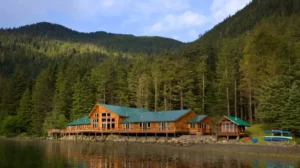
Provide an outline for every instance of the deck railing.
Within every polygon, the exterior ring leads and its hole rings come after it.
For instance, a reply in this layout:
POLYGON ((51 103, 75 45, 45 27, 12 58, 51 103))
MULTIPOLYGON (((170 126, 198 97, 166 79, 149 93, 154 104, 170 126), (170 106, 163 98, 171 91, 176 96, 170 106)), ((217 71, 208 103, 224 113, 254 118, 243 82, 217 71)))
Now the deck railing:
POLYGON ((100 132, 107 133, 169 133, 182 132, 187 133, 190 131, 189 128, 167 127, 163 128, 159 127, 153 127, 149 128, 113 128, 109 129, 95 128, 86 128, 62 129, 50 129, 49 128, 48 133, 74 133, 89 132, 102 133, 100 132))
POLYGON ((189 128, 190 133, 193 134, 211 134, 212 133, 211 129, 196 128, 189 128))

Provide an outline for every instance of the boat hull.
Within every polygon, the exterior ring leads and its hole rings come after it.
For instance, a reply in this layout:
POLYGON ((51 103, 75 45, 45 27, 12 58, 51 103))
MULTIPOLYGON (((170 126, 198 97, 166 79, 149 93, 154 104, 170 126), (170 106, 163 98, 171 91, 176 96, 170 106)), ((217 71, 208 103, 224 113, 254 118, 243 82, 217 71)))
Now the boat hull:
POLYGON ((286 136, 265 136, 264 139, 266 141, 287 141, 292 140, 292 137, 286 136))

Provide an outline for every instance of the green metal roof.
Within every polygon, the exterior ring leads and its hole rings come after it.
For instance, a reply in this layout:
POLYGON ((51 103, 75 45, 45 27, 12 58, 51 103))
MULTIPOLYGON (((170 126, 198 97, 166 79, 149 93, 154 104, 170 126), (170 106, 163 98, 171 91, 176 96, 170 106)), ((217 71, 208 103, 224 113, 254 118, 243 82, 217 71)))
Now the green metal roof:
POLYGON ((67 126, 81 125, 85 125, 90 124, 90 118, 89 120, 88 116, 83 116, 85 117, 82 117, 78 119, 68 123, 67 126))
POLYGON ((225 117, 235 123, 239 126, 244 126, 249 127, 250 125, 248 123, 241 119, 237 117, 229 116, 225 116, 225 117))
POLYGON ((130 117, 130 116, 144 112, 151 112, 145 109, 138 108, 134 108, 126 107, 118 106, 103 104, 98 104, 103 107, 120 116, 126 117, 126 116, 130 117))
POLYGON ((126 119, 121 121, 121 123, 128 123, 145 122, 171 122, 175 121, 185 114, 191 110, 188 109, 186 110, 174 110, 168 111, 150 112, 144 112, 134 115, 133 115, 126 119))
POLYGON ((204 119, 207 115, 198 115, 194 117, 189 120, 188 123, 195 124, 193 123, 197 123, 204 119))

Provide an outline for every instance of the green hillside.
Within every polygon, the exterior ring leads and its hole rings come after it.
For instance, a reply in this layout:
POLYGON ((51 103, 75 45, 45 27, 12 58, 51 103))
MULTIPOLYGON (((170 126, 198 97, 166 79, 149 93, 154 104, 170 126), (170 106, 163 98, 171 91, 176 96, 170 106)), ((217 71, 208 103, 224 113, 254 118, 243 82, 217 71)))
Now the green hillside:
POLYGON ((162 52, 178 50, 185 45, 182 42, 172 39, 160 37, 148 37, 144 36, 139 37, 131 35, 109 33, 102 31, 95 32, 91 33, 82 33, 65 27, 61 25, 45 22, 41 22, 35 24, 23 26, 13 29, 7 29, 3 31, 11 34, 20 35, 27 35, 31 37, 38 37, 43 39, 56 40, 60 40, 68 42, 74 42, 87 43, 94 44, 98 46, 103 47, 109 50, 130 53, 143 53, 148 55, 153 54, 157 54, 162 52))
POLYGON ((24 132, 31 134, 43 134, 47 128, 62 128, 66 122, 87 114, 96 102, 101 103, 144 108, 155 111, 190 108, 200 114, 207 114, 211 116, 235 115, 251 123, 266 123, 273 129, 287 129, 298 135, 300 128, 300 100, 300 40, 300 4, 298 0, 253 0, 248 6, 222 22, 193 42, 186 44, 173 40, 157 37, 136 37, 129 35, 119 35, 102 32, 90 33, 82 33, 74 31, 59 25, 44 23, 26 26, 15 29, 0 30, 0 118, 1 122, 0 133, 5 134, 18 134, 24 132))

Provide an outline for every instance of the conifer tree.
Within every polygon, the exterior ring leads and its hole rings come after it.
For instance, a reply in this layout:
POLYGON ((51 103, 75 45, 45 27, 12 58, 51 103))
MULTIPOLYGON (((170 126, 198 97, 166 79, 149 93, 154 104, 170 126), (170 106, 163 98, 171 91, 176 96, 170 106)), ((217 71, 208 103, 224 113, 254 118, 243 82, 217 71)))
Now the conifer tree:
POLYGON ((27 131, 29 130, 29 126, 31 122, 32 107, 31 100, 31 93, 28 87, 23 94, 19 104, 19 106, 17 110, 17 115, 20 120, 20 121, 24 123, 25 128, 23 128, 23 131, 27 131))

